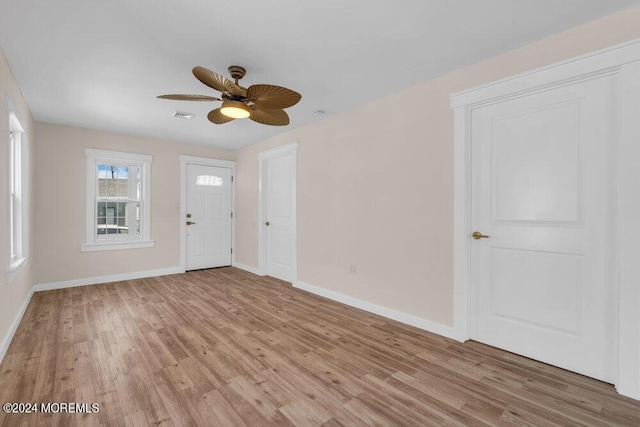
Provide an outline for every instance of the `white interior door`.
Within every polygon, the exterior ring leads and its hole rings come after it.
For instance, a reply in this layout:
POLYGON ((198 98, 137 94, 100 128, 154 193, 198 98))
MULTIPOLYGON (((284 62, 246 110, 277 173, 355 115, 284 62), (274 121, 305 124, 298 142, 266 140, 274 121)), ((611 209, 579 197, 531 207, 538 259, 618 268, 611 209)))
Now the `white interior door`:
POLYGON ((264 194, 265 200, 264 213, 266 274, 290 282, 294 281, 295 261, 295 244, 296 208, 295 204, 296 196, 296 152, 292 151, 263 160, 263 176, 265 185, 264 194))
POLYGON ((209 268, 231 265, 232 237, 231 233, 232 223, 232 170, 228 168, 191 164, 187 164, 186 179, 186 242, 186 270, 209 268))
POLYGON ((614 312, 609 254, 613 253, 611 212, 612 200, 610 163, 614 104, 612 98, 614 81, 612 77, 604 77, 475 109, 472 114, 472 229, 490 237, 471 241, 471 338, 492 345, 601 380, 614 382, 616 373, 614 312))

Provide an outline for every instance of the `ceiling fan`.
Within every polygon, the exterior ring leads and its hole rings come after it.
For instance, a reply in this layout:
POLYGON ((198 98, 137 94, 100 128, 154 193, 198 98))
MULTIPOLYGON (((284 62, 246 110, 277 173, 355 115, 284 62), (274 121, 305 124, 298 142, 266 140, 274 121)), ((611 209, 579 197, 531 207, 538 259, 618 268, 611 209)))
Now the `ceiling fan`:
POLYGON ((289 117, 284 109, 292 106, 299 102, 301 95, 295 91, 279 86, 263 84, 257 84, 246 88, 239 86, 238 81, 245 76, 246 71, 243 67, 235 65, 227 68, 235 83, 223 76, 201 66, 194 67, 192 71, 195 77, 209 87, 221 92, 221 98, 204 95, 171 94, 158 96, 157 98, 175 100, 198 101, 222 101, 221 107, 210 111, 207 117, 213 124, 224 124, 240 118, 249 118, 254 121, 265 125, 278 126, 284 126, 289 124, 289 117))

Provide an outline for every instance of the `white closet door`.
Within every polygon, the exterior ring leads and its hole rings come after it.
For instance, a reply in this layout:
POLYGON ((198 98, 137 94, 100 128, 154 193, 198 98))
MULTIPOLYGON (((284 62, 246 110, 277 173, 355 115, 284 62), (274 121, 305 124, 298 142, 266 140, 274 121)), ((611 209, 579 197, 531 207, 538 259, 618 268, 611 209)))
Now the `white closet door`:
POLYGON ((472 304, 471 337, 479 341, 611 383, 615 380, 615 348, 609 256, 612 251, 609 245, 611 193, 610 144, 614 122, 613 78, 603 77, 479 108, 472 112, 472 229, 490 237, 472 241, 471 250, 472 304))

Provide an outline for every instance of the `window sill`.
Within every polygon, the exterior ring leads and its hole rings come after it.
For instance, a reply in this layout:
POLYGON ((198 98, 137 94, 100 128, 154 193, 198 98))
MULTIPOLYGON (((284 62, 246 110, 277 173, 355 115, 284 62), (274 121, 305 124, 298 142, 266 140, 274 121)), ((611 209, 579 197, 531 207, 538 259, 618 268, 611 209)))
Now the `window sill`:
POLYGON ((8 270, 6 274, 6 283, 9 284, 13 281, 18 274, 19 272, 26 263, 27 259, 24 257, 16 261, 11 264, 10 265, 8 270))
POLYGON ((142 241, 128 242, 119 241, 81 244, 81 252, 107 251, 110 250, 123 250, 132 249, 149 248, 154 247, 156 241, 150 240, 146 240, 142 241))

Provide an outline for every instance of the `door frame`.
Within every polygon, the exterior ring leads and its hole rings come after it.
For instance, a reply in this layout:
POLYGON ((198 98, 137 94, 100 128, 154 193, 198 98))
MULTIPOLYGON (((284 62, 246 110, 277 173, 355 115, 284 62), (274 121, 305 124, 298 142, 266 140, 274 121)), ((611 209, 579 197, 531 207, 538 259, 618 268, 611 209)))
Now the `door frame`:
POLYGON ((611 255, 612 261, 613 294, 616 305, 614 313, 618 329, 616 352, 618 373, 615 385, 618 393, 640 400, 640 285, 640 267, 637 261, 640 257, 640 204, 636 183, 640 181, 640 169, 636 166, 640 155, 640 122, 637 117, 640 112, 640 83, 637 78, 640 73, 640 39, 639 39, 562 62, 450 95, 454 117, 454 299, 453 322, 454 338, 462 342, 469 339, 469 323, 472 319, 470 262, 471 258, 471 149, 471 116, 474 109, 506 100, 551 90, 560 87, 606 76, 614 76, 614 105, 618 107, 612 147, 613 161, 612 173, 614 204, 609 224, 616 232, 613 239, 618 250, 611 255))
POLYGON ((231 189, 231 209, 232 213, 231 224, 232 266, 235 261, 235 253, 232 251, 235 246, 235 172, 236 161, 181 155, 179 156, 180 164, 180 200, 179 204, 180 212, 179 218, 180 242, 180 262, 179 266, 182 273, 186 272, 186 219, 187 169, 187 165, 200 165, 227 168, 231 169, 232 176, 231 189))
POLYGON ((259 210, 258 257, 258 270, 260 275, 266 275, 266 236, 264 223, 265 219, 267 198, 266 193, 266 160, 279 157, 293 153, 293 166, 295 171, 293 183, 293 197, 292 201, 293 207, 293 239, 292 282, 294 285, 297 281, 297 158, 298 142, 295 142, 281 146, 259 153, 259 210))

